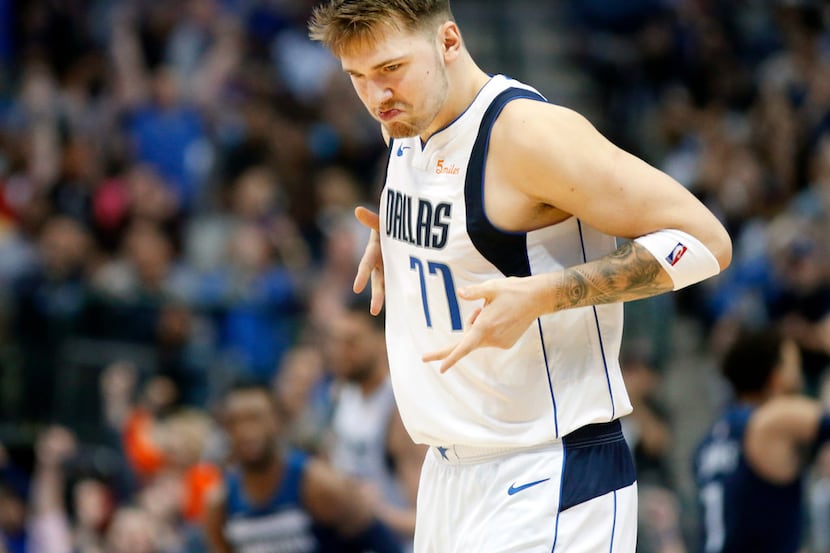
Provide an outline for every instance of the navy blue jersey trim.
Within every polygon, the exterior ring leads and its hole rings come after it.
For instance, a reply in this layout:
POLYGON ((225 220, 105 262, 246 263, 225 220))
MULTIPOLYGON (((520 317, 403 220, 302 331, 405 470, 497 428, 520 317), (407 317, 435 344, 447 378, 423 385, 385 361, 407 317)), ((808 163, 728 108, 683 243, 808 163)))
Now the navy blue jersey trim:
MULTIPOLYGON (((613 392, 610 380, 610 375, 604 345, 598 314, 597 307, 592 306, 597 332, 598 340, 604 368, 611 405, 611 416, 609 420, 615 420, 615 404, 613 392)), ((584 239, 583 229, 581 220, 577 220, 582 253, 583 263, 587 263, 587 256, 584 239)))
POLYGON ((563 494, 564 490, 563 485, 565 473, 565 469, 567 458, 567 452, 563 447, 562 468, 561 466, 560 479, 559 507, 557 510, 555 522, 555 532, 553 544, 551 551, 551 553, 555 553, 555 550, 558 538, 558 531, 560 515, 562 511, 561 506, 563 498, 563 494))
POLYGON ((609 553, 613 553, 615 533, 616 528, 617 510, 617 492, 616 489, 613 493, 613 517, 611 537, 609 551, 609 553))
POLYGON ((489 75, 490 79, 486 82, 478 92, 472 102, 459 114, 450 122, 430 135, 425 142, 419 138, 422 153, 425 150, 432 138, 448 129, 463 117, 476 102, 482 93, 492 81, 494 75, 489 75))
POLYGON ((387 155, 385 167, 383 173, 383 177, 381 181, 381 186, 379 192, 382 198, 384 188, 386 188, 388 176, 389 168, 391 164, 394 153, 394 144, 395 140, 390 137, 387 149, 387 155))
POLYGON ((559 438, 558 420, 557 406, 552 383, 551 372, 543 330, 541 322, 541 319, 537 319, 542 351, 545 364, 547 380, 548 380, 550 394, 552 402, 555 427, 555 434, 556 438, 559 438))
POLYGON ((468 234, 476 249, 501 272, 506 276, 526 277, 532 275, 527 250, 527 233, 509 233, 496 228, 487 217, 484 205, 484 185, 485 169, 492 127, 505 106, 511 101, 519 98, 541 101, 546 101, 542 96, 530 90, 519 88, 508 88, 495 98, 484 114, 471 155, 465 182, 466 223, 468 234))
POLYGON ((629 486, 636 481, 636 472, 631 453, 623 436, 620 421, 615 420, 608 423, 600 423, 585 426, 567 435, 562 439, 565 453, 565 462, 562 481, 562 497, 558 508, 563 511, 590 500, 629 486))

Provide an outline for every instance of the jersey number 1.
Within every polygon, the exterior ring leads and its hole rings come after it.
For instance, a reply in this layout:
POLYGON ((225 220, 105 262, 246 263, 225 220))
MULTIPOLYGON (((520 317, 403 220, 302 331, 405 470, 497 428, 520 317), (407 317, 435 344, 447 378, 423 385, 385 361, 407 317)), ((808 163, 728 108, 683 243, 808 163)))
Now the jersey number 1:
POLYGON ((705 527, 706 539, 704 550, 707 553, 715 553, 721 551, 723 545, 725 540, 725 527, 723 518, 724 514, 724 490, 722 484, 715 482, 711 482, 700 489, 700 499, 703 505, 704 511, 704 518, 703 522, 705 527))
MULTIPOLYGON (((459 306, 452 274, 450 268, 445 264, 433 262, 427 262, 426 269, 430 275, 436 275, 440 274, 443 281, 449 308, 450 318, 453 332, 463 330, 459 306)), ((421 260, 415 257, 410 257, 410 266, 412 270, 416 270, 418 274, 422 301, 427 327, 432 328, 432 323, 426 290, 426 276, 424 264, 421 260)))

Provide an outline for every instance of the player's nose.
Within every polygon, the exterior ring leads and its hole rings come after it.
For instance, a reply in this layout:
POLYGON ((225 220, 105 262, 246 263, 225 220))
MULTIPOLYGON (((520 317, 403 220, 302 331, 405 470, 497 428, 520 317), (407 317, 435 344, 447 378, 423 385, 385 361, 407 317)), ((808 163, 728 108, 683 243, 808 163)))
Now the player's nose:
POLYGON ((389 87, 379 83, 371 83, 369 87, 369 96, 373 105, 377 106, 382 105, 390 100, 393 96, 393 91, 389 87))

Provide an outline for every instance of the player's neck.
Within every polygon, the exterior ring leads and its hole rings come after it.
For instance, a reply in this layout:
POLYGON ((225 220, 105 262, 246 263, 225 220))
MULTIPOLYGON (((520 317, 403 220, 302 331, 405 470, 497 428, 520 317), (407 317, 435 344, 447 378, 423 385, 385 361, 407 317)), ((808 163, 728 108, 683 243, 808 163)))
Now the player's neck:
POLYGON ((243 472, 247 475, 254 477, 271 474, 281 467, 282 463, 281 457, 278 451, 276 450, 268 454, 264 458, 253 463, 250 463, 243 465, 243 472))
POLYGON ((768 394, 762 393, 747 393, 737 396, 737 402, 744 405, 753 406, 757 406, 763 403, 768 399, 768 394))
POLYGON ((479 92, 490 79, 489 75, 479 68, 469 54, 466 54, 448 69, 448 84, 449 90, 447 99, 439 113, 428 128, 420 137, 424 144, 434 134, 447 126, 466 110, 475 99, 479 92))
POLYGON ((243 473, 243 483, 246 493, 250 499, 257 503, 267 500, 281 481, 283 476, 284 466, 279 454, 276 454, 269 462, 257 467, 246 467, 243 473))
POLYGON ((384 382, 387 376, 387 369, 382 365, 377 365, 371 372, 369 376, 360 383, 361 393, 365 398, 375 392, 384 382))

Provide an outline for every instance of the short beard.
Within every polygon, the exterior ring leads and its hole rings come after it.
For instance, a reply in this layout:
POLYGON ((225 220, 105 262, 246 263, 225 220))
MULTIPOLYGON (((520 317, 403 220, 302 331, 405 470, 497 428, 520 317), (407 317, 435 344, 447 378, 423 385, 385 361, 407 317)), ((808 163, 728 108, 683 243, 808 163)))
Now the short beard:
POLYGON ((268 471, 273 465, 274 461, 277 457, 277 447, 268 447, 260 458, 243 462, 239 462, 244 472, 259 474, 268 471))
POLYGON ((423 131, 411 124, 403 122, 393 122, 389 124, 384 124, 384 127, 389 137, 393 139, 400 139, 418 136, 423 131))
POLYGON ((346 379, 349 383, 360 385, 371 379, 375 371, 375 365, 371 364, 367 364, 362 366, 348 375, 346 379))

